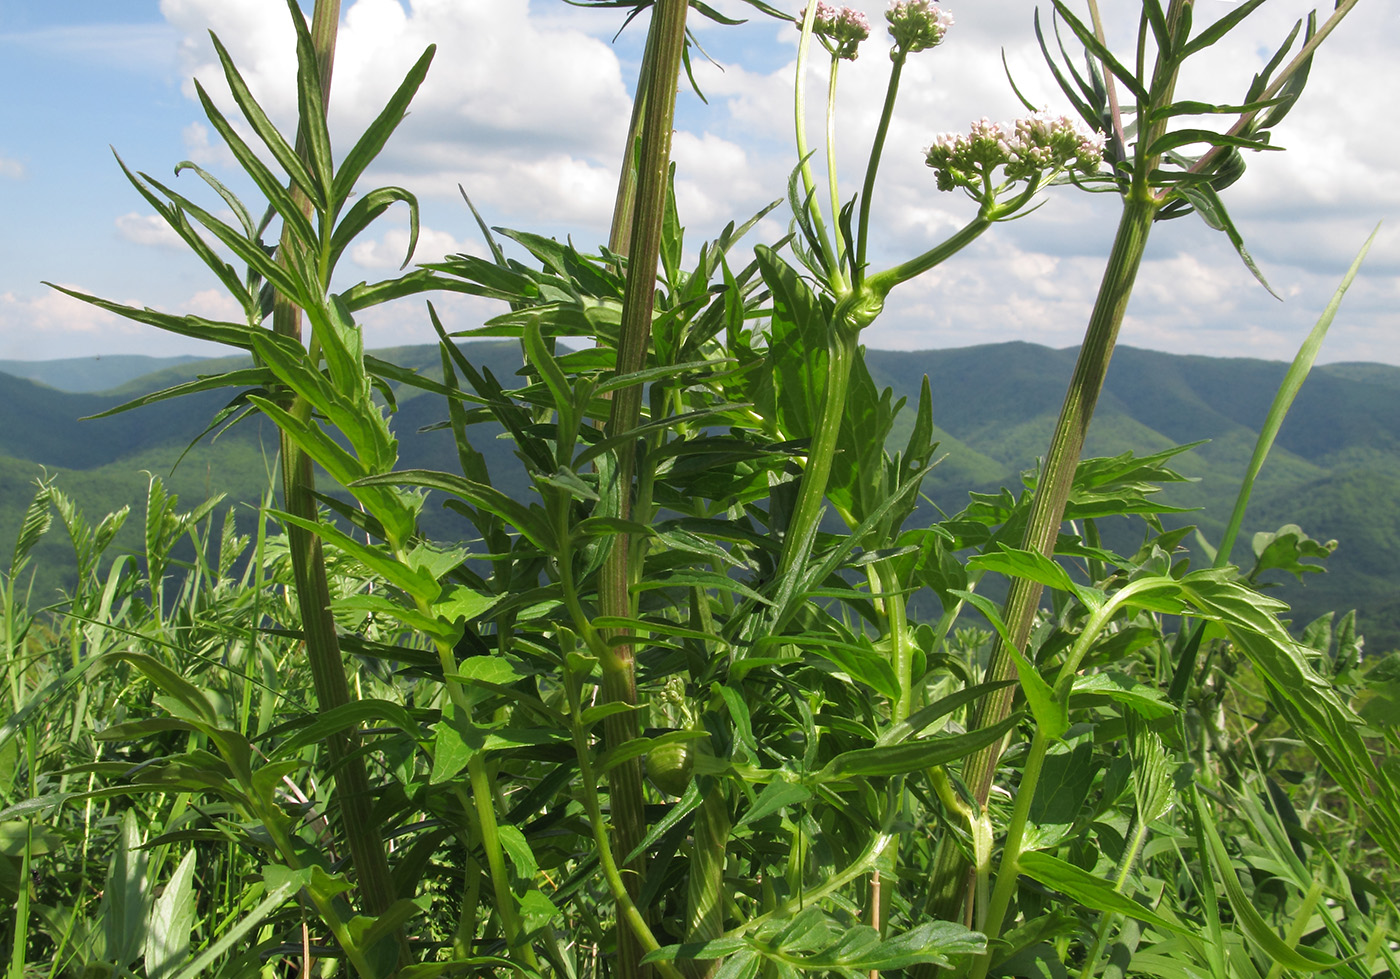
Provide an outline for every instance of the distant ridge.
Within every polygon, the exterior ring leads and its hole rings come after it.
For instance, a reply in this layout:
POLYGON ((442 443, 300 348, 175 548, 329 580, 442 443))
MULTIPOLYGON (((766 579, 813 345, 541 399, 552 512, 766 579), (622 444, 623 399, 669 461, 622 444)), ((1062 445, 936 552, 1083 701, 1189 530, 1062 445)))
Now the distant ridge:
MULTIPOLYGON (((1277 582, 1299 625, 1326 611, 1357 608, 1370 652, 1400 649, 1400 437, 1400 366, 1350 363, 1317 366, 1303 387, 1258 482, 1233 559, 1247 565, 1252 537, 1293 521, 1318 540, 1339 540, 1327 573, 1277 582)), ((41 380, 0 376, 0 555, 8 551, 41 465, 57 473, 59 488, 77 497, 93 519, 123 504, 140 505, 146 470, 165 476, 182 451, 234 393, 217 390, 96 421, 76 421, 147 392, 247 363, 245 359, 104 357, 26 364, 41 380), (84 383, 105 385, 101 393, 78 391, 84 383)), ((1206 508, 1167 523, 1196 523, 1209 543, 1219 540, 1259 430, 1288 364, 1263 360, 1177 355, 1119 346, 1085 446, 1089 456, 1153 453, 1182 443, 1209 441, 1176 459, 1173 467, 1196 481, 1166 489, 1161 498, 1175 505, 1206 508)), ((947 514, 963 508, 970 492, 1020 487, 1020 473, 1035 466, 1053 427, 1077 352, 1018 342, 922 351, 866 351, 875 384, 915 401, 922 376, 929 375, 941 460, 924 483, 924 496, 947 514)), ((210 443, 206 438, 166 483, 181 494, 181 507, 194 506, 212 491, 227 491, 231 502, 253 504, 269 486, 278 433, 264 420, 254 419, 210 443)), ((449 433, 433 428, 447 416, 439 397, 404 390, 392 423, 399 442, 401 468, 453 469, 458 463, 449 433)), ((488 458, 496 487, 523 500, 533 493, 509 445, 489 423, 472 429, 473 444, 488 458)), ((506 386, 519 382, 520 348, 513 341, 463 343, 467 358, 490 369, 506 386)), ((435 345, 376 351, 382 359, 435 377, 440 361, 435 345)), ((1102 530, 1109 547, 1131 551, 1141 543, 1141 526, 1107 520, 1102 530)), ((448 540, 459 531, 460 517, 431 505, 424 513, 432 532, 448 540)), ((41 559, 55 571, 72 557, 55 534, 41 559)), ((912 422, 906 410, 890 438, 902 446, 912 422)), ((921 508, 914 521, 938 519, 931 505, 921 508)))
POLYGON ((36 361, 0 360, 0 372, 16 377, 36 381, 58 390, 73 393, 89 393, 109 391, 132 381, 163 369, 205 359, 197 356, 154 357, 142 355, 122 355, 118 354, 36 361))

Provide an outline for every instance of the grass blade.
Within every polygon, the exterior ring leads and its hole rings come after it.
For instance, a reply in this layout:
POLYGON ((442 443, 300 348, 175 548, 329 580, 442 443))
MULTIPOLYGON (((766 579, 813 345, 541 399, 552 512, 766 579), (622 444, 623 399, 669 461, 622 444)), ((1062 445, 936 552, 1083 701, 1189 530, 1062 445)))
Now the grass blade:
POLYGON ((1356 276, 1379 230, 1378 224, 1363 246, 1322 314, 1298 351, 1278 390, 1261 429, 1225 532, 1220 542, 1214 563, 1214 567, 1222 567, 1228 564, 1234 542, 1239 533, 1254 484, 1291 406, 1309 373, 1346 292, 1356 276))

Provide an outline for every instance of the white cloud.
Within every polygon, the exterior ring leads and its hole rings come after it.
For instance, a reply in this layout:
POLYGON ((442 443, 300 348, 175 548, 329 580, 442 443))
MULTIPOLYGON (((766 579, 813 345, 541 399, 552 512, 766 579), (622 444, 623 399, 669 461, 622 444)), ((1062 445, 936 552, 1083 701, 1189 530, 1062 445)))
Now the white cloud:
MULTIPOLYGON (((351 247, 350 259, 365 269, 396 270, 402 265, 407 254, 410 236, 407 228, 393 228, 376 240, 361 240, 351 247)), ((440 262, 445 256, 462 253, 482 254, 484 249, 474 241, 461 241, 449 233, 421 226, 412 261, 416 263, 440 262)))
POLYGON ((23 179, 26 175, 26 169, 23 163, 19 160, 4 156, 0 156, 0 178, 13 179, 23 179))
MULTIPOLYGON (((200 341, 175 336, 109 312, 55 290, 46 289, 35 294, 0 293, 0 359, 47 359, 125 352, 165 355, 192 353, 213 356, 227 355, 227 348, 200 341)), ((173 312, 192 313, 212 319, 242 322, 242 312, 234 302, 217 289, 202 290, 169 307, 173 312)), ((115 301, 138 308, 147 304, 138 299, 124 298, 115 301)), ((65 287, 85 293, 83 286, 64 282, 65 287)))
MULTIPOLYGON (((58 336, 80 345, 97 336, 144 333, 150 328, 127 320, 54 290, 45 290, 35 295, 17 295, 13 292, 0 293, 0 335, 5 337, 5 350, 23 349, 45 335, 58 336)), ((80 287, 65 283, 68 288, 81 291, 80 287)), ((85 351, 79 349, 67 355, 79 355, 85 351)), ((26 356, 7 352, 6 356, 26 356)))
MULTIPOLYGON (((381 158, 374 180, 411 183, 415 192, 456 198, 459 182, 476 198, 490 199, 493 208, 531 219, 579 224, 606 222, 630 105, 618 58, 607 44, 576 29, 535 16, 526 0, 414 0, 407 10, 396 0, 358 0, 347 7, 338 37, 330 107, 332 135, 339 152, 344 153, 381 108, 416 59, 430 43, 438 45, 433 65, 401 128, 381 158)), ((235 5, 216 0, 162 0, 162 12, 183 37, 181 50, 187 72, 196 75, 227 112, 231 107, 221 72, 204 32, 211 27, 228 48, 254 96, 286 133, 295 125, 295 63, 285 5, 279 0, 250 0, 235 5)))
POLYGON ((135 244, 182 250, 186 247, 184 242, 162 217, 155 214, 139 214, 135 212, 130 212, 116 218, 114 224, 120 237, 135 244))
MULTIPOLYGON (((518 0, 356 0, 347 4, 339 39, 331 104, 333 138, 343 154, 428 42, 439 45, 434 65, 402 128, 365 181, 401 184, 420 196, 427 226, 417 259, 477 246, 476 226, 456 195, 462 184, 489 223, 603 240, 610 214, 641 21, 613 48, 607 42, 620 20, 594 12, 518 0)), ((1390 218, 1334 329, 1323 358, 1375 357, 1400 363, 1394 294, 1400 290, 1400 231, 1390 231, 1400 202, 1394 162, 1400 155, 1400 130, 1383 126, 1400 79, 1395 40, 1400 0, 1367 0, 1320 50, 1307 93, 1274 137, 1289 152, 1249 156, 1249 172, 1224 198, 1256 258, 1288 303, 1280 305, 1255 284, 1223 236, 1191 218, 1158 226, 1122 342, 1175 350, 1289 357, 1376 220, 1390 218)), ((1092 197, 1066 187, 1053 189, 1036 215, 993 229, 973 247, 891 298, 885 315, 866 338, 873 347, 949 346, 1016 338, 1062 346, 1079 342, 1119 213, 1112 197, 1092 197)), ((937 131, 962 129, 973 118, 1010 119, 1022 111, 1002 72, 1002 56, 1028 99, 1061 112, 1068 106, 1043 63, 1023 0, 947 0, 958 21, 943 47, 909 59, 872 209, 876 266, 904 260, 934 245, 973 216, 962 195, 938 193, 921 152, 937 131)), ((784 193, 793 163, 792 80, 797 33, 737 0, 721 0, 719 10, 752 22, 735 29, 692 20, 723 71, 696 57, 693 67, 710 106, 682 94, 674 143, 678 199, 691 246, 784 193)), ((294 61, 283 0, 162 0, 162 12, 181 36, 183 64, 215 92, 225 90, 204 31, 211 25, 232 51, 255 94, 287 132, 292 126, 294 61)), ((1179 95, 1235 102, 1309 1, 1274 0, 1182 75, 1179 95)), ((877 31, 858 61, 841 66, 837 153, 843 202, 857 191, 890 69, 877 5, 868 3, 877 31)), ((364 268, 394 268, 401 262, 407 232, 397 227, 354 246, 349 257, 364 268)), ((1111 46, 1130 52, 1137 27, 1135 5, 1104 7, 1111 46)), ((825 67, 809 79, 809 138, 820 147, 825 67)), ((217 163, 207 130, 196 123, 185 134, 191 157, 217 163)), ((758 229, 769 242, 786 230, 782 208, 758 229)), ((1227 3, 1197 5, 1197 26, 1232 9, 1227 3)), ((1226 117, 1207 117, 1201 124, 1228 125, 1226 117)))
POLYGON ((244 312, 241 306, 223 290, 213 288, 195 292, 180 309, 182 314, 190 314, 211 320, 237 323, 241 324, 245 322, 244 312))
POLYGON ((225 143, 211 141, 211 131, 207 125, 197 121, 189 124, 181 131, 182 141, 188 159, 202 167, 217 166, 227 169, 237 167, 236 159, 225 143))

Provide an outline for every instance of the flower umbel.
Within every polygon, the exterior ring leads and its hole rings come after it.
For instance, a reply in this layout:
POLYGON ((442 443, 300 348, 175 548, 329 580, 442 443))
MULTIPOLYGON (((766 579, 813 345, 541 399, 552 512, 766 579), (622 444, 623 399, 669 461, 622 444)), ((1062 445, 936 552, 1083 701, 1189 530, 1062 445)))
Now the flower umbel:
POLYGON ((821 39, 833 57, 855 61, 858 55, 857 49, 860 42, 868 38, 870 31, 869 22, 864 14, 852 8, 843 6, 839 8, 825 2, 818 2, 812 32, 821 39))
POLYGON ((898 0, 891 4, 886 13, 888 29, 898 49, 911 53, 931 48, 941 43, 947 32, 954 22, 952 14, 944 10, 933 0, 898 0))
POLYGON ((1042 112, 1008 125, 990 122, 986 117, 973 123, 967 134, 944 133, 936 137, 926 154, 926 164, 936 170, 938 188, 944 192, 963 186, 975 199, 982 200, 1017 180, 1034 184, 1061 171, 1071 170, 1090 175, 1096 171, 1102 159, 1104 140, 1102 133, 1086 134, 1067 116, 1054 117, 1042 112), (1004 168, 1004 183, 999 187, 992 185, 997 168, 1004 168))

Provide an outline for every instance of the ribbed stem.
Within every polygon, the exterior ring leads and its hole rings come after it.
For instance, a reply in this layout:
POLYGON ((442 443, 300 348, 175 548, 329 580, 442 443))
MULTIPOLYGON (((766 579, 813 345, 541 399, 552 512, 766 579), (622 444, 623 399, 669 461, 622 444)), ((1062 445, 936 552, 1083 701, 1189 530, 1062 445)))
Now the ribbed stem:
MULTIPOLYGON (((695 814, 687 889, 686 934, 685 941, 689 943, 703 942, 719 938, 723 931, 723 891, 726 845, 731 826, 727 801, 722 791, 717 787, 707 793, 695 814)), ((682 960, 679 964, 687 979, 709 979, 719 968, 721 960, 682 960)))
MULTIPOLYGON (((645 100, 636 192, 636 208, 630 231, 629 258, 616 367, 618 374, 634 373, 643 367, 650 338, 656 276, 668 189, 671 139, 677 83, 685 44, 686 0, 658 0, 651 36, 655 43, 644 89, 637 96, 645 100)), ((621 854, 631 853, 643 839, 646 827, 640 758, 615 766, 608 775, 614 847, 621 854)), ((599 575, 599 606, 604 616, 632 617, 630 583, 639 570, 633 566, 630 534, 616 534, 599 575)), ((602 661, 602 701, 636 705, 635 650, 630 641, 615 642, 626 633, 614 631, 602 661)), ((607 430, 614 435, 634 429, 639 422, 643 392, 641 384, 615 391, 607 430)), ((624 924, 629 916, 618 914, 618 975, 625 979, 646 974, 639 961, 644 952, 635 928, 624 924)), ((624 443, 617 451, 618 517, 631 520, 636 446, 624 443)), ((610 749, 639 737, 635 711, 611 715, 604 722, 605 740, 610 749)), ((624 879, 632 902, 637 901, 645 866, 640 857, 626 868, 624 879)))

